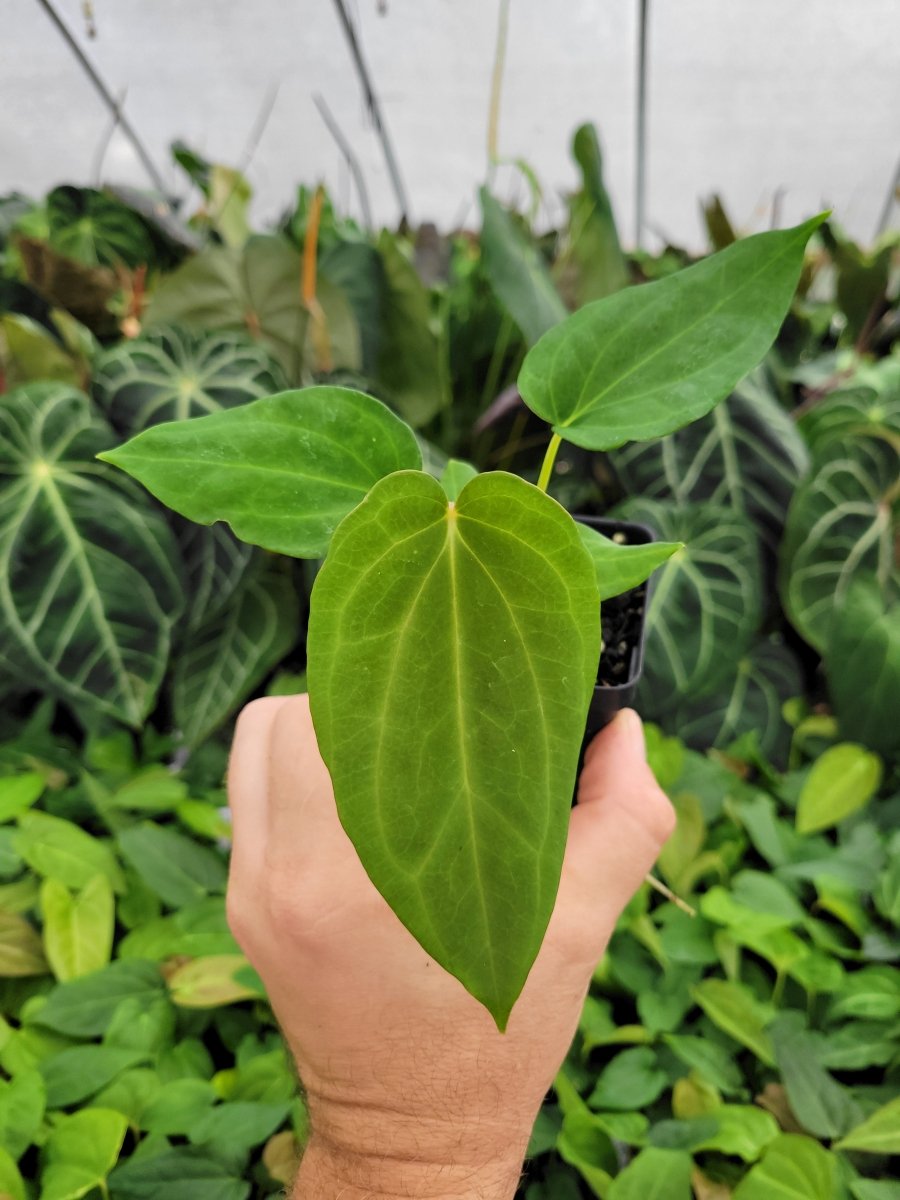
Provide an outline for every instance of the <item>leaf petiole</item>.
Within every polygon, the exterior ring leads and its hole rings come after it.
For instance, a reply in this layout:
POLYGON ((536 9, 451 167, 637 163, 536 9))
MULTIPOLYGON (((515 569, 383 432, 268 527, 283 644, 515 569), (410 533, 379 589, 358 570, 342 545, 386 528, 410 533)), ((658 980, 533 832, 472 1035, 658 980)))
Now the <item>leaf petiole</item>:
POLYGON ((554 465, 562 439, 559 435, 553 434, 547 448, 538 479, 537 486, 542 491, 547 492, 554 465))

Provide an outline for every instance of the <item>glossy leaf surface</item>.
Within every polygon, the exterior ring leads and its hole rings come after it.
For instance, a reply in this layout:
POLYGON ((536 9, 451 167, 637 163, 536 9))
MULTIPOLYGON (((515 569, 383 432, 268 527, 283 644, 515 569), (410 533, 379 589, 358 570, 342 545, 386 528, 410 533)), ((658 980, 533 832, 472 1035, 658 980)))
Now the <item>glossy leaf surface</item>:
POLYGON ((621 545, 579 521, 577 527, 580 538, 594 565, 597 584, 601 600, 618 595, 639 585, 683 546, 682 542, 655 542, 639 545, 621 545))
POLYGON ((326 552, 333 529, 381 477, 398 470, 419 468, 422 459, 413 433, 378 400, 345 388, 315 387, 285 393, 188 422, 175 422, 152 428, 102 457, 131 474, 167 505, 200 525, 225 520, 239 538, 270 550, 301 557, 319 557, 326 552))
POLYGON ((464 983, 503 1027, 540 946, 556 894, 580 743, 599 653, 599 603, 591 565, 572 520, 554 501, 518 478, 495 472, 472 479, 452 507, 438 483, 422 473, 403 472, 380 482, 341 527, 313 590, 307 662, 312 712, 322 753, 331 772, 341 819, 375 885, 428 953, 464 983))
POLYGON ((709 412, 758 363, 776 337, 797 285, 806 243, 823 218, 817 217, 796 228, 752 236, 693 266, 654 283, 629 288, 588 305, 545 334, 527 355, 517 382, 525 403, 567 440, 589 449, 612 449, 632 440, 644 440, 667 434, 709 412))

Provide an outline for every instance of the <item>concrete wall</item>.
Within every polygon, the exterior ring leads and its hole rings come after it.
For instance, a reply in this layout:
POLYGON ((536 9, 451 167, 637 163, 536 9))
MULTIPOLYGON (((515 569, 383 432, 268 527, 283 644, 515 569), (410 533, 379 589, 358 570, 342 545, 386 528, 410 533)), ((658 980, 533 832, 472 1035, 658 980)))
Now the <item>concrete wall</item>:
MULTIPOLYGON (((767 227, 777 195, 783 224, 829 204, 856 238, 870 241, 900 152, 900 2, 896 0, 651 0, 647 224, 684 243, 703 245, 697 198, 719 189, 734 220, 747 230, 767 227)), ((80 0, 54 1, 111 85, 173 188, 185 192, 182 177, 168 162, 167 144, 178 136, 220 162, 239 163, 267 93, 278 84, 276 104, 247 171, 256 189, 255 217, 263 222, 288 205, 296 183, 325 179, 345 209, 360 211, 346 167, 311 100, 316 91, 325 98, 361 161, 378 221, 391 223, 397 212, 379 149, 331 0, 93 0, 97 37, 88 39, 80 0)), ((415 217, 447 227, 473 213, 472 196, 486 169, 486 128, 498 0, 348 0, 384 106, 415 217)), ((513 0, 499 140, 503 154, 526 158, 545 184, 547 220, 559 211, 559 195, 575 181, 567 144, 576 125, 590 118, 601 129, 611 190, 625 239, 634 239, 633 199, 637 0, 513 0)), ((115 134, 98 169, 97 158, 111 120, 37 0, 1 0, 3 37, 0 43, 0 191, 16 187, 37 194, 57 182, 89 182, 96 178, 141 184, 147 179, 122 134, 115 134)), ((498 174, 499 194, 524 199, 524 188, 513 169, 498 174)))

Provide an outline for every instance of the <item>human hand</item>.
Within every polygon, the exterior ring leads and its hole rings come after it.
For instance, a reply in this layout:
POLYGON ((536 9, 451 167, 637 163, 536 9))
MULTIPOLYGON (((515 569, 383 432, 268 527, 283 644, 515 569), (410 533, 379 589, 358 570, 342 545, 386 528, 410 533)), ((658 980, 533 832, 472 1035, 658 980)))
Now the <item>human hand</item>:
POLYGON ((570 828, 557 903, 541 950, 503 1035, 486 1010, 421 949, 372 885, 338 819, 330 778, 318 750, 306 696, 257 700, 241 712, 227 781, 235 831, 227 907, 232 931, 264 982, 306 1090, 312 1133, 293 1194, 303 1200, 404 1200, 408 1197, 462 1200, 506 1200, 513 1195, 536 1114, 572 1040, 592 974, 620 913, 652 864, 675 823, 671 806, 646 765, 641 722, 631 710, 623 712, 590 744, 570 828))

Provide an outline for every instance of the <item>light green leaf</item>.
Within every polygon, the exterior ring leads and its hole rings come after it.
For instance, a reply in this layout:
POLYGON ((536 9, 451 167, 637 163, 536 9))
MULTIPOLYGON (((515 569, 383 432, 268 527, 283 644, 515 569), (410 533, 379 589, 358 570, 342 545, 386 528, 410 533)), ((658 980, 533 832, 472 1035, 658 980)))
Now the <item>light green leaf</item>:
POLYGON ((372 880, 423 947, 487 1006, 502 1027, 540 946, 555 901, 582 733, 599 657, 599 602, 591 564, 572 520, 553 500, 518 478, 500 473, 482 474, 468 483, 452 507, 438 484, 425 474, 403 472, 381 482, 341 527, 313 590, 308 645, 308 670, 312 713, 322 754, 331 771, 340 816, 372 880), (432 781, 426 796, 417 782, 426 776, 432 781))
POLYGON ((40 683, 86 712, 101 712, 138 726, 154 702, 168 655, 171 619, 179 612, 182 600, 177 547, 164 519, 129 480, 93 460, 115 440, 112 431, 96 416, 86 396, 62 384, 30 383, 5 397, 0 413, 0 635, 11 669, 30 686, 40 683))
POLYGON ((108 963, 111 955, 115 920, 115 899, 108 877, 96 874, 78 895, 73 895, 58 879, 48 878, 42 883, 40 900, 43 919, 43 936, 45 953, 56 978, 63 982, 99 969, 108 963))
POLYGON ((67 351, 42 323, 20 313, 5 313, 0 319, 0 356, 9 389, 34 380, 52 380, 78 387, 83 386, 89 373, 88 365, 67 351))
POLYGON ((129 437, 161 422, 183 420, 233 407, 284 390, 284 380, 279 365, 263 347, 244 334, 195 332, 177 327, 153 329, 136 338, 119 342, 101 355, 94 367, 93 393, 112 424, 129 437))
POLYGON ((849 1131, 836 1145, 836 1149, 851 1150, 880 1154, 900 1154, 900 1097, 885 1104, 864 1121, 849 1131))
POLYGON ((824 661, 831 699, 843 736, 863 742, 869 748, 887 756, 893 756, 900 752, 900 724, 893 710, 893 698, 900 693, 900 596, 889 604, 885 602, 883 592, 874 579, 864 576, 852 581, 836 606, 824 661))
POLYGON ((706 978, 693 988, 693 996, 710 1019, 739 1043, 747 1048, 766 1065, 774 1067, 775 1061, 771 1041, 764 1029, 771 1014, 755 999, 750 991, 741 984, 723 979, 706 978))
POLYGON ((241 954, 224 954, 196 958, 179 967, 169 976, 168 981, 172 1001, 181 1008, 211 1008, 265 996, 264 992, 253 972, 248 973, 249 963, 241 954), (246 972, 254 982, 245 982, 243 977, 246 972))
POLYGON ((692 1160, 690 1154, 680 1151, 647 1147, 615 1178, 607 1196, 607 1200, 691 1200, 691 1184, 692 1160))
POLYGON ((24 774, 8 776, 0 778, 0 822, 10 821, 19 816, 32 806, 45 790, 46 784, 44 776, 37 772, 29 772, 24 774))
POLYGON ((148 821, 124 830, 119 836, 119 845, 123 855, 146 884, 167 904, 174 908, 190 904, 213 892, 224 891, 227 873, 223 859, 212 850, 199 844, 169 828, 148 821))
POLYGON ((0 1142, 0 1196, 5 1200, 26 1200, 26 1194, 24 1181, 12 1156, 0 1142))
POLYGON ((886 437, 850 437, 826 444, 816 457, 811 472, 795 493, 788 515, 780 558, 779 584, 782 601, 794 627, 823 655, 827 650, 835 609, 842 603, 851 583, 861 577, 875 577, 883 588, 900 586, 900 574, 895 563, 895 540, 900 522, 900 494, 896 487, 900 463, 899 446, 886 437))
POLYGON ((419 468, 422 459, 413 433, 378 400, 345 388, 317 387, 288 392, 187 422, 175 422, 149 429, 123 446, 100 456, 131 474, 168 506, 199 524, 226 521, 238 537, 271 550, 300 557, 323 556, 336 525, 360 502, 375 482, 394 471, 419 468))
POLYGON ((124 890, 124 879, 121 869, 108 845, 90 835, 73 823, 35 809, 20 816, 18 831, 15 836, 15 848, 24 861, 39 875, 53 878, 70 888, 82 889, 98 874, 102 874, 116 891, 124 890))
POLYGON ((854 1200, 900 1200, 900 1181, 860 1179, 850 1182, 850 1190, 854 1200))
POLYGON ((0 910, 0 978, 23 977, 46 974, 48 970, 40 938, 33 926, 22 916, 0 910))
POLYGON ((456 502, 464 486, 479 473, 476 468, 467 462, 455 459, 450 459, 440 477, 440 482, 446 493, 449 500, 456 502))
POLYGON ((491 286, 500 302, 520 328, 527 342, 532 345, 544 334, 567 316, 566 308, 554 285, 548 269, 538 250, 510 215, 486 189, 482 187, 480 196, 483 219, 481 246, 484 269, 491 286))
POLYGON ((126 1117, 109 1109, 89 1108, 62 1119, 52 1130, 43 1151, 45 1166, 42 1182, 41 1200, 77 1200, 103 1183, 116 1162, 127 1128, 126 1117))
POLYGON ((167 1135, 185 1135, 211 1108, 216 1099, 215 1088, 206 1080, 186 1078, 171 1082, 148 1104, 142 1116, 141 1128, 149 1132, 167 1135))
POLYGON ((730 1095, 741 1091, 743 1084, 743 1076, 736 1064, 733 1055, 722 1046, 710 1039, 680 1034, 668 1034, 662 1039, 680 1061, 697 1072, 722 1092, 730 1095))
POLYGON ((754 235, 670 277, 622 291, 583 307, 557 328, 549 330, 526 356, 517 384, 527 406, 552 425, 556 434, 587 449, 612 449, 632 440, 645 440, 667 434, 710 412, 760 360, 775 338, 788 309, 800 274, 806 242, 824 218, 817 217, 793 229, 754 235))
POLYGON ((697 1152, 714 1150, 727 1155, 737 1156, 748 1162, 757 1162, 764 1147, 779 1137, 779 1127, 772 1114, 754 1105, 720 1105, 711 1115, 718 1125, 717 1131, 692 1145, 692 1151, 697 1152))
POLYGON ((73 1037, 96 1037, 104 1032, 119 1004, 129 996, 148 1003, 163 990, 164 984, 158 967, 153 963, 141 961, 116 961, 96 972, 76 980, 60 984, 49 993, 45 1003, 33 1018, 34 1023, 73 1037))
POLYGON ((160 993, 148 1000, 144 998, 127 997, 119 1003, 103 1036, 103 1044, 118 1048, 137 1049, 153 1055, 157 1055, 170 1048, 174 1041, 176 1020, 175 1010, 166 996, 160 993))
POLYGON ((812 1139, 800 1135, 784 1134, 770 1144, 761 1163, 752 1168, 735 1190, 733 1200, 836 1200, 837 1158, 812 1139))
POLYGON ((826 750, 814 763, 804 783, 797 806, 796 827, 799 833, 807 834, 831 827, 865 806, 877 791, 882 777, 882 764, 878 756, 853 743, 841 743, 826 750))
POLYGON ((900 1016, 900 975, 894 968, 885 965, 865 967, 848 975, 832 1002, 829 1012, 829 1018, 853 1017, 871 1020, 889 1020, 900 1016))
POLYGON ((36 1138, 44 1115, 46 1100, 46 1090, 40 1073, 35 1070, 22 1070, 9 1080, 0 1079, 0 1147, 5 1148, 17 1161, 36 1138))
POLYGON ((226 608, 194 631, 189 642, 176 661, 172 687, 174 718, 186 746, 193 747, 199 744, 231 715, 240 704, 293 647, 300 633, 300 605, 285 561, 261 563, 257 570, 249 572, 226 608))
POLYGON ((136 770, 109 798, 107 802, 110 807, 132 812, 171 812, 187 795, 188 789, 183 779, 166 767, 159 765, 136 770))
POLYGON ((577 528, 583 545, 590 555, 595 568, 597 583, 601 601, 621 594, 643 583, 653 572, 684 546, 682 542, 652 542, 629 545, 617 543, 586 524, 578 521, 577 528))

